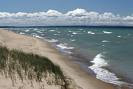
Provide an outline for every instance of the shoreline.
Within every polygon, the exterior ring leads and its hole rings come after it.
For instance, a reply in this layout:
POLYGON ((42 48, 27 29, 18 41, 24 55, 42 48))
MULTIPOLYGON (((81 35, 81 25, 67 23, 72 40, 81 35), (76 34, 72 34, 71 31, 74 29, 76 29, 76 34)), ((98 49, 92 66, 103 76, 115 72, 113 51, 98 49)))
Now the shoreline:
POLYGON ((76 84, 83 88, 84 89, 117 89, 111 84, 105 83, 100 80, 99 80, 94 77, 93 77, 84 71, 80 67, 79 65, 71 62, 72 61, 67 59, 69 58, 65 56, 60 54, 60 52, 56 49, 51 46, 51 44, 45 41, 42 41, 36 38, 31 37, 22 35, 16 34, 13 32, 5 30, 0 30, 0 41, 2 37, 3 43, 1 43, 5 46, 6 46, 11 49, 15 49, 14 48, 19 50, 23 50, 25 52, 31 52, 44 56, 48 57, 52 62, 60 66, 65 74, 74 80, 76 84), (24 42, 21 40, 25 40, 25 42, 24 42))
POLYGON ((88 57, 84 55, 79 52, 78 53, 76 49, 69 50, 73 53, 71 54, 64 52, 63 53, 61 49, 61 52, 60 49, 58 49, 56 45, 58 44, 52 42, 53 47, 59 50, 61 54, 64 54, 65 56, 69 56, 70 61, 72 61, 72 62, 80 65, 81 69, 83 69, 86 73, 87 71, 88 75, 90 75, 94 77, 99 80, 101 80, 103 82, 111 84, 117 86, 121 86, 121 87, 121 89, 123 89, 122 87, 124 87, 124 88, 125 89, 126 86, 126 89, 132 89, 133 88, 132 81, 120 74, 113 71, 109 68, 105 67, 99 67, 105 71, 107 71, 112 74, 114 74, 115 77, 119 79, 118 80, 114 80, 112 83, 108 81, 108 82, 99 78, 96 78, 97 75, 97 73, 93 72, 95 71, 90 68, 88 68, 94 65, 91 61, 94 61, 90 59, 92 59, 92 57, 88 58, 88 57), (82 60, 81 62, 81 59, 86 59, 84 61, 82 60))

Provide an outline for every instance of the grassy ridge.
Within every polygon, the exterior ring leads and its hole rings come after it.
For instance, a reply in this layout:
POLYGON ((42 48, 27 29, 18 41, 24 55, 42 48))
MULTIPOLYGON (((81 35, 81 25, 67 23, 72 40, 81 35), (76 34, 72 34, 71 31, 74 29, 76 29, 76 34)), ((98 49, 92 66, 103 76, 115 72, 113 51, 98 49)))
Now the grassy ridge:
POLYGON ((62 72, 59 66, 53 64, 48 58, 40 56, 30 53, 25 53, 21 51, 13 50, 9 50, 5 47, 1 47, 0 45, 0 72, 4 73, 4 75, 6 75, 10 77, 11 79, 13 74, 14 76, 14 73, 18 73, 17 74, 22 81, 24 78, 28 78, 30 80, 36 79, 34 80, 41 82, 42 80, 42 78, 47 77, 47 73, 54 75, 55 79, 59 79, 64 81, 64 77, 62 72))

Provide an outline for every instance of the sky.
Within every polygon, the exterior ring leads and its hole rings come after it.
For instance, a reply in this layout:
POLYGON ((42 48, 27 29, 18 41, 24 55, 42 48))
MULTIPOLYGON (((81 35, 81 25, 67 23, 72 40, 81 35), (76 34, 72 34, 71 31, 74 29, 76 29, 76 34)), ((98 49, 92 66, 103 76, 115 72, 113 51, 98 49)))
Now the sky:
POLYGON ((1 26, 6 25, 133 25, 133 0, 0 0, 0 24, 1 26), (28 21, 29 23, 26 22, 28 21))

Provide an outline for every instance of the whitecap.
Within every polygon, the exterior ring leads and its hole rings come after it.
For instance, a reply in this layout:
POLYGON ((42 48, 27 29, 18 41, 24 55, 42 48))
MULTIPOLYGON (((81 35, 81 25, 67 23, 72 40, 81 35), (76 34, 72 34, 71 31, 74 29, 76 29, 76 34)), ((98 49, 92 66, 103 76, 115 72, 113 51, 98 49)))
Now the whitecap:
POLYGON ((109 71, 101 67, 103 67, 108 66, 108 62, 104 59, 104 57, 102 53, 98 53, 100 54, 97 54, 93 60, 94 61, 91 61, 93 64, 94 65, 87 67, 93 70, 96 75, 96 78, 101 80, 105 82, 114 84, 119 85, 123 84, 125 82, 119 81, 119 78, 113 73, 112 73, 109 71))
POLYGON ((65 44, 60 43, 62 44, 59 44, 56 46, 62 49, 74 49, 74 47, 68 47, 67 44, 63 43, 65 44))
POLYGON ((111 42, 107 40, 104 40, 101 42, 105 43, 106 42, 111 42))
POLYGON ((94 63, 93 67, 94 66, 101 67, 103 66, 107 66, 108 64, 103 58, 105 57, 100 53, 101 54, 97 54, 94 59, 94 60, 90 62, 94 63))
POLYGON ((75 35, 79 33, 74 32, 71 34, 75 35))
POLYGON ((52 32, 56 30, 48 30, 52 32))
POLYGON ((94 32, 90 31, 88 31, 88 34, 96 34, 94 32))
POLYGON ((52 34, 56 36, 60 34, 52 34))
POLYGON ((73 31, 69 31, 67 32, 71 32, 73 31))
POLYGON ((41 31, 37 31, 37 33, 43 33, 41 31))
POLYGON ((41 38, 39 39, 44 38, 40 36, 35 33, 32 33, 32 36, 37 38, 41 38))
POLYGON ((75 39, 71 39, 71 41, 77 41, 75 39))
POLYGON ((112 32, 107 31, 103 31, 103 33, 107 34, 111 34, 112 32))
POLYGON ((29 29, 28 29, 26 30, 25 31, 25 32, 29 32, 29 29))
POLYGON ((43 37, 36 35, 33 37, 39 38, 43 38, 43 37))
POLYGON ((122 37, 120 36, 116 36, 120 38, 122 37))
POLYGON ((24 35, 26 33, 21 32, 18 34, 24 35))

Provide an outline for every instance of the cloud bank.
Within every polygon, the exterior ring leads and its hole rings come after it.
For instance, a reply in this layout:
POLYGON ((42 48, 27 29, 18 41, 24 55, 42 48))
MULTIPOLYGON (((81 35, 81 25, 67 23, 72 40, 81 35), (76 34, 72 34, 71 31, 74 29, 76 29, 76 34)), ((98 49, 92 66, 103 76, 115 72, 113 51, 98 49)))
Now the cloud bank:
POLYGON ((67 13, 62 13, 58 11, 54 10, 48 10, 47 12, 43 12, 27 13, 22 12, 14 13, 4 12, 0 12, 0 25, 3 26, 21 26, 35 26, 39 25, 44 26, 52 26, 75 25, 116 25, 133 26, 133 15, 127 16, 121 16, 118 14, 116 15, 110 12, 100 13, 92 11, 88 11, 84 9, 79 9, 79 8, 72 11, 68 11, 67 13))

